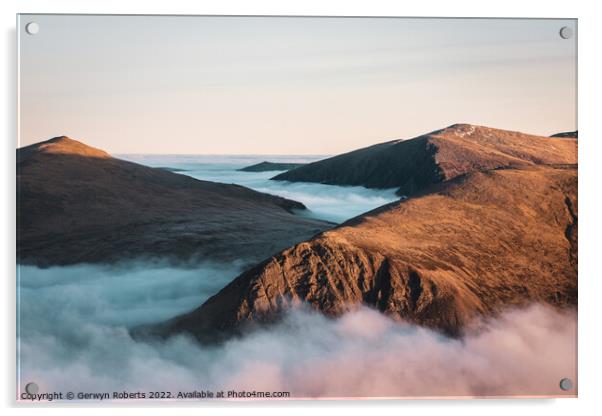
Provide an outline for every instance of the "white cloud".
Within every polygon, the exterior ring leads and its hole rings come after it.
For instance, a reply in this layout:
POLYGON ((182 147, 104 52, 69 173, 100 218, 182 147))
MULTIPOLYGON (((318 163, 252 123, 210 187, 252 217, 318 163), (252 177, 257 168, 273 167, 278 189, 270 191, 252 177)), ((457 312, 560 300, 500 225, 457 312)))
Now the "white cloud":
POLYGON ((236 267, 213 264, 192 271, 159 267, 148 270, 131 267, 123 270, 84 266, 41 270, 22 266, 20 364, 22 386, 32 380, 40 385, 40 391, 80 391, 209 390, 284 390, 297 397, 532 395, 562 395, 557 383, 564 377, 576 378, 576 316, 574 312, 561 313, 543 306, 511 311, 480 325, 480 329, 461 340, 451 339, 421 327, 393 321, 366 307, 333 320, 303 309, 293 310, 280 324, 251 333, 218 346, 202 346, 184 336, 174 337, 164 342, 146 343, 133 341, 126 330, 129 326, 164 319, 197 305, 238 273, 236 267))

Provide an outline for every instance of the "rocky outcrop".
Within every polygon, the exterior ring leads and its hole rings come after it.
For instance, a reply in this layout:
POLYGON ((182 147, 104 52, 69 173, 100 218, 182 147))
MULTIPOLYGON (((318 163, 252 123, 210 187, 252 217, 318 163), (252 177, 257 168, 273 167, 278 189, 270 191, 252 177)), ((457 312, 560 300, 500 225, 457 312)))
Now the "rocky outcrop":
POLYGON ((138 332, 163 336, 184 332, 192 334, 202 341, 215 341, 254 325, 272 322, 293 305, 304 304, 329 316, 337 316, 360 305, 366 305, 397 319, 402 319, 458 336, 479 317, 489 317, 506 308, 540 302, 559 308, 571 307, 577 303, 577 174, 575 166, 525 166, 470 173, 438 185, 412 198, 392 203, 365 214, 285 250, 245 272, 197 309, 161 325, 138 332))
POLYGON ((113 158, 107 153, 63 136, 17 150, 17 256, 19 262, 44 266, 83 263, 109 263, 140 258, 157 257, 185 262, 205 260, 256 262, 290 245, 308 238, 333 224, 294 215, 294 210, 305 210, 302 203, 254 191, 245 187, 197 180, 190 177, 113 158))
POLYGON ((408 140, 396 140, 379 144, 308 164, 293 170, 279 174, 271 179, 298 182, 313 182, 337 185, 352 185, 370 188, 398 188, 398 195, 411 195, 432 185, 467 173, 505 167, 526 166, 540 164, 567 164, 576 163, 577 153, 576 140, 553 139, 516 132, 464 124, 457 124, 447 128, 408 140))

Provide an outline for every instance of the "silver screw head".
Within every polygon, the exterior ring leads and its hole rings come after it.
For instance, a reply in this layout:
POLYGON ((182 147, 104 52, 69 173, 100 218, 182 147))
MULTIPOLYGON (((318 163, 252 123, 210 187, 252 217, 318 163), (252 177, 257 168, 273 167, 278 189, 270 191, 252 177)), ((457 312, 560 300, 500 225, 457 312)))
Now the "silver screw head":
POLYGON ((559 32, 561 38, 565 39, 569 39, 572 37, 573 33, 573 29, 567 26, 565 26, 561 28, 559 32))
POLYGON ((573 388, 573 384, 571 379, 567 378, 563 378, 562 380, 561 378, 559 385, 560 389, 564 391, 568 391, 572 389, 573 388))
POLYGON ((30 22, 26 24, 25 29, 28 34, 33 35, 37 34, 38 33, 40 29, 38 24, 34 22, 30 22))
POLYGON ((33 395, 37 394, 39 390, 38 384, 31 382, 25 386, 25 390, 28 394, 33 395))

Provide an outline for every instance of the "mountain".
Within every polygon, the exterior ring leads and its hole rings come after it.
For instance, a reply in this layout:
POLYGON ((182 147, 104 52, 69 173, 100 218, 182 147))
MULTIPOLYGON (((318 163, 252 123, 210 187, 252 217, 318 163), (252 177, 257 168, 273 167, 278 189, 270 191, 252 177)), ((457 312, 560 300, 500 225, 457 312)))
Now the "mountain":
POLYGON ((555 134, 549 137, 556 138, 573 138, 577 139, 578 137, 578 132, 576 129, 575 131, 567 132, 563 132, 555 134))
POLYGON ((576 141, 536 136, 515 132, 465 124, 458 124, 408 140, 396 140, 371 146, 309 164, 275 176, 272 180, 283 180, 295 182, 314 182, 327 184, 363 186, 369 188, 398 188, 398 195, 410 195, 432 185, 470 172, 487 170, 501 167, 522 166, 540 164, 555 164, 576 163, 577 153, 576 141))
POLYGON ((20 263, 44 266, 83 263, 107 263, 144 257, 174 258, 180 261, 212 260, 229 261, 240 259, 256 262, 290 245, 308 238, 333 224, 296 215, 292 211, 306 208, 299 202, 254 191, 245 187, 198 180, 162 169, 148 167, 114 158, 107 153, 66 137, 61 136, 17 150, 17 256, 20 263))
POLYGON ((525 166, 470 173, 432 187, 412 198, 388 204, 280 252, 245 272, 197 309, 153 328, 140 329, 137 333, 164 336, 182 332, 192 333, 201 341, 215 341, 252 326, 277 320, 282 311, 296 304, 305 304, 329 316, 337 316, 362 304, 391 316, 458 336, 479 317, 491 317, 508 307, 520 307, 535 301, 561 308, 571 307, 577 304, 577 166, 559 166, 525 166))
POLYGON ((177 173, 180 172, 184 172, 188 170, 186 169, 170 167, 157 167, 157 169, 165 170, 168 171, 177 173))
POLYGON ((303 163, 279 163, 264 161, 259 163, 239 169, 239 171, 250 172, 280 171, 294 169, 301 166, 306 165, 303 163))

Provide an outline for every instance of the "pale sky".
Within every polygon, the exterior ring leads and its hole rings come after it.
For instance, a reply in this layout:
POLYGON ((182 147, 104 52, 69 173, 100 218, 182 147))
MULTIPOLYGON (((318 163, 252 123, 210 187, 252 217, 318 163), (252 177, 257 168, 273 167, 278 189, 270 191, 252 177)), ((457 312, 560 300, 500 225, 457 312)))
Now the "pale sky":
POLYGON ((63 134, 113 153, 216 154, 335 154, 393 139, 409 138, 459 122, 545 135, 576 129, 576 35, 566 41, 559 36, 560 27, 569 26, 576 32, 576 20, 343 18, 191 17, 22 15, 20 19, 20 147, 63 134), (32 20, 40 25, 39 34, 26 35, 23 27, 32 20))

